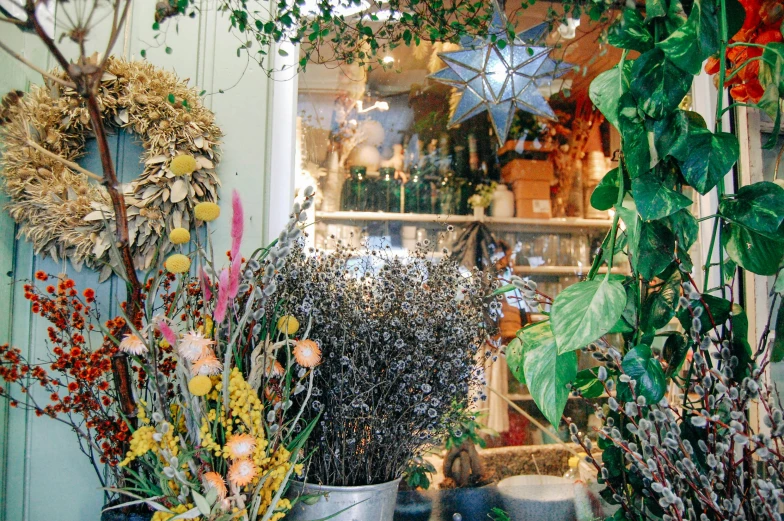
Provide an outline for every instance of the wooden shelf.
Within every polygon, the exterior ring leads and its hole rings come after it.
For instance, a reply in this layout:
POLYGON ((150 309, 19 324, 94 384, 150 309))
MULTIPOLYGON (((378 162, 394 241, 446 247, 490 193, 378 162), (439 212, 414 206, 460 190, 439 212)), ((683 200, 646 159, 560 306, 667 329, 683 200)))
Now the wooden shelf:
MULTIPOLYGON (((316 221, 391 221, 448 224, 470 223, 480 220, 472 215, 450 215, 372 212, 338 211, 340 212, 316 212, 316 221)), ((610 229, 612 223, 610 220, 598 219, 568 218, 537 219, 529 218, 499 218, 487 216, 482 220, 488 225, 513 225, 542 230, 610 229)))
MULTIPOLYGON (((514 266, 513 270, 515 274, 522 275, 551 275, 555 276, 566 275, 572 275, 576 276, 583 275, 587 275, 590 270, 590 265, 585 266, 539 266, 535 267, 531 266, 514 266)), ((613 266, 612 273, 624 274, 628 274, 628 270, 613 266)), ((603 267, 599 269, 599 273, 607 273, 607 268, 603 267)))

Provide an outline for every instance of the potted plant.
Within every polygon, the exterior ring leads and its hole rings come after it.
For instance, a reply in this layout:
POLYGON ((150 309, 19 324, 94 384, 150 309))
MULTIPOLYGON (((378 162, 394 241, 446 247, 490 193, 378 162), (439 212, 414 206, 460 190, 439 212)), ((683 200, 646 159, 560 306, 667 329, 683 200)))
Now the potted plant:
POLYGON ((468 203, 473 209, 474 217, 482 221, 485 215, 485 210, 491 203, 497 184, 498 183, 492 182, 488 185, 480 184, 476 186, 474 195, 468 198, 468 203))
POLYGON ((432 475, 436 470, 435 466, 422 456, 418 455, 412 458, 405 469, 399 486, 395 511, 395 521, 427 521, 430 517, 433 501, 429 496, 423 493, 430 488, 432 475))
POLYGON ((334 516, 334 520, 355 519, 392 520, 399 480, 411 459, 439 441, 455 418, 454 404, 481 400, 480 396, 469 397, 472 390, 479 390, 481 372, 476 355, 486 336, 483 312, 497 313, 497 301, 486 302, 483 296, 490 281, 478 271, 465 273, 448 255, 434 263, 424 249, 406 257, 394 256, 386 250, 370 251, 347 248, 338 242, 334 253, 297 250, 279 271, 278 289, 288 296, 282 310, 293 314, 300 310, 310 313, 309 336, 323 353, 323 363, 314 370, 313 402, 303 415, 304 421, 317 421, 305 452, 313 453, 306 467, 306 481, 293 484, 291 497, 325 494, 329 497, 299 502, 289 515, 295 520, 313 520, 334 516))

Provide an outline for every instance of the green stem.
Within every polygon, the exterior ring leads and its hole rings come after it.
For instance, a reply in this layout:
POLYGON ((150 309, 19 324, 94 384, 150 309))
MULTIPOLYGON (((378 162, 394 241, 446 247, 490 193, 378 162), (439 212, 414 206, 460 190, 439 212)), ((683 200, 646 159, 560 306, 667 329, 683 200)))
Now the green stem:
POLYGON ((715 244, 715 240, 717 235, 719 220, 720 219, 716 218, 714 224, 709 245, 706 262, 703 271, 704 275, 703 288, 703 293, 707 292, 709 282, 710 266, 712 266, 711 259, 715 244))
MULTIPOLYGON (((719 51, 720 63, 720 70, 719 85, 717 99, 716 133, 722 132, 722 118, 725 110, 722 110, 723 100, 725 90, 726 72, 728 36, 727 19, 726 0, 719 0, 719 13, 720 47, 719 51)), ((723 248, 719 248, 719 261, 720 283, 723 289, 724 279, 724 269, 723 248)), ((717 198, 720 199, 726 192, 723 174, 720 181, 717 185, 717 198)), ((709 251, 709 256, 712 251, 718 229, 718 218, 715 223, 711 239, 711 247, 709 251)), ((708 281, 707 270, 704 284, 708 281)), ((722 288, 722 297, 724 297, 724 291, 722 288)), ((703 288, 708 288, 706 283, 703 288)), ((728 108, 732 107, 731 103, 728 108)))
POLYGON ((754 104, 738 103, 733 103, 728 106, 722 110, 722 114, 732 109, 737 107, 741 107, 758 108, 758 105, 754 104))
POLYGON ((753 61, 760 60, 763 58, 760 56, 757 56, 750 58, 745 61, 733 70, 731 74, 726 77, 726 81, 730 81, 734 77, 747 65, 753 61))
POLYGON ((751 43, 749 42, 739 42, 735 43, 731 43, 724 46, 727 48, 742 47, 755 47, 763 49, 767 49, 767 45, 751 43))
POLYGON ((616 204, 616 210, 614 213, 609 248, 608 269, 604 280, 609 280, 611 273, 615 252, 614 250, 615 246, 619 222, 619 216, 618 207, 622 206, 625 190, 623 176, 623 170, 625 162, 623 158, 623 154, 621 154, 621 170, 619 173, 619 179, 618 198, 616 204))
MULTIPOLYGON (((604 280, 608 280, 611 274, 615 252, 614 250, 616 241, 618 226, 619 214, 616 208, 613 218, 609 248, 608 269, 604 280)), ((620 166, 618 176, 618 197, 616 206, 621 207, 625 193, 624 179, 623 175, 625 162, 623 156, 623 139, 621 145, 620 166)), ((623 73, 624 63, 629 50, 624 50, 619 62, 619 70, 623 73)))

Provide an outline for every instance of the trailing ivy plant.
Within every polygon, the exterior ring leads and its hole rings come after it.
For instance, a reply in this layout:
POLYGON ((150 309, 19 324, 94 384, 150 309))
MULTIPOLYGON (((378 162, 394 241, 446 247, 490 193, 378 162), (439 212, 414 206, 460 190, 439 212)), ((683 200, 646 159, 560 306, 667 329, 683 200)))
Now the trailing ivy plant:
MULTIPOLYGON (((748 320, 733 289, 741 269, 762 276, 779 275, 771 303, 771 313, 784 288, 780 271, 784 262, 784 187, 774 182, 758 182, 730 192, 723 181, 740 156, 738 138, 723 128, 722 117, 730 108, 719 95, 713 131, 698 113, 680 108, 706 58, 726 55, 730 38, 743 25, 743 10, 737 0, 647 0, 644 9, 625 8, 608 32, 609 43, 624 50, 619 64, 595 78, 590 87, 591 100, 621 135, 620 165, 606 175, 593 194, 590 203, 599 210, 615 210, 612 225, 586 279, 563 290, 552 302, 548 320, 524 327, 506 350, 511 371, 528 386, 534 400, 550 423, 559 426, 570 391, 587 399, 609 394, 608 404, 595 410, 606 423, 598 433, 600 449, 604 449, 604 467, 594 461, 606 486, 604 498, 620 507, 615 519, 779 519, 777 504, 784 480, 784 428, 782 413, 761 377, 767 362, 784 358, 784 345, 768 346, 772 314, 754 350, 748 339, 748 320), (691 209, 694 193, 717 198, 718 212, 702 219, 712 222, 707 257, 692 259, 689 251, 698 239, 699 224, 691 209), (748 407, 760 399, 768 432, 755 432, 747 420, 748 407), (578 373, 576 351, 590 351, 603 365, 578 373), (614 257, 622 252, 629 258, 631 275, 611 274, 614 257), (616 332, 623 338, 622 345, 613 347, 605 336, 616 332), (691 274, 702 268, 704 283, 700 289, 691 274), (665 328, 674 318, 683 326, 684 333, 665 328), (675 404, 664 397, 673 384, 675 404)), ((784 85, 782 44, 770 43, 757 59, 766 91, 758 105, 780 121, 780 94, 784 85)), ((516 279, 499 292, 516 287, 534 304, 550 302, 532 282, 516 279)), ((573 438, 590 453, 591 443, 571 426, 573 438)), ((776 339, 784 339, 784 318, 775 322, 776 339)), ((725 60, 720 60, 719 86, 727 80, 725 60)))
MULTIPOLYGON (((387 52, 401 45, 418 45, 422 42, 459 42, 465 35, 486 37, 488 23, 492 15, 494 2, 478 0, 280 0, 269 2, 246 0, 220 0, 217 4, 218 10, 227 14, 230 22, 230 29, 238 39, 237 55, 244 53, 259 63, 265 71, 273 72, 274 62, 267 54, 272 45, 287 42, 299 45, 299 67, 304 69, 308 63, 356 64, 363 67, 388 66, 382 61, 387 52)), ((195 16, 200 4, 194 0, 169 0, 159 3, 153 28, 158 30, 166 19, 182 15, 195 16)), ((514 38, 514 28, 509 26, 509 37, 514 38)), ((288 52, 281 48, 276 52, 285 56, 288 52)))

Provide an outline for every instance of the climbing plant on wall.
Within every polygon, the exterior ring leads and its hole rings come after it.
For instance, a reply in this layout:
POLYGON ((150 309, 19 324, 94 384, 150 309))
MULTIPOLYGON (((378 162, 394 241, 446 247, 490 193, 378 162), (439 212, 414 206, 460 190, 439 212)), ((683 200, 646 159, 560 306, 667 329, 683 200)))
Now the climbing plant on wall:
MULTIPOLYGON (((722 116, 740 104, 766 109, 779 127, 784 58, 780 14, 777 32, 761 43, 747 42, 753 23, 770 23, 771 17, 759 16, 766 3, 729 0, 696 0, 688 5, 677 0, 647 0, 644 8, 626 7, 608 32, 608 42, 624 50, 620 63, 597 77, 590 86, 590 99, 621 134, 620 164, 601 181, 590 201, 595 208, 614 211, 613 224, 586 279, 569 287, 552 299, 538 291, 532 282, 515 279, 506 289, 518 287, 533 305, 551 304, 548 320, 522 328, 506 352, 513 373, 527 383, 537 405, 552 424, 559 425, 570 391, 587 398, 605 397, 606 405, 596 404, 596 414, 605 421, 598 433, 605 466, 597 464, 608 502, 622 505, 615 519, 777 519, 779 468, 784 457, 776 450, 784 432, 782 414, 760 376, 768 363, 783 356, 767 339, 772 327, 784 337, 784 324, 769 321, 753 350, 748 339, 748 320, 735 291, 739 268, 764 277, 779 274, 775 291, 784 291, 779 271, 784 263, 784 188, 776 182, 758 182, 732 191, 724 180, 739 158, 739 139, 722 124, 722 116), (743 101, 726 106, 719 95, 714 129, 710 129, 701 115, 680 107, 703 63, 712 57, 709 68, 717 73, 718 85, 754 79, 754 94, 734 90, 743 101), (719 200, 716 214, 702 218, 712 223, 706 258, 691 258, 700 227, 691 209, 694 194, 709 195, 719 200), (760 433, 747 422, 747 410, 753 400, 761 400, 770 434, 760 433), (611 269, 619 252, 627 255, 632 271, 628 276, 599 271, 603 265, 611 269), (577 350, 591 352, 603 365, 578 373, 577 350), (768 469, 753 480, 755 457, 768 469), (672 384, 679 398, 672 404, 664 397, 672 384), (607 334, 618 333, 624 341, 611 346, 607 334), (694 270, 704 270, 702 288, 694 281, 694 270), (666 327, 674 318, 684 327, 680 332, 666 327)), ((593 444, 570 424, 572 439, 590 452, 593 444)), ((773 293, 771 311, 781 295, 773 293)))

